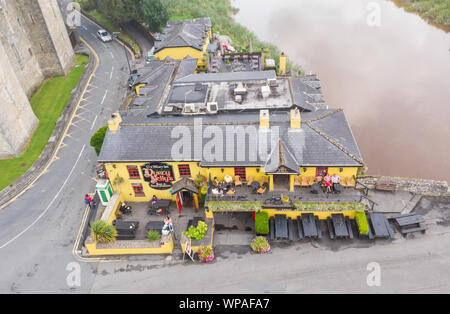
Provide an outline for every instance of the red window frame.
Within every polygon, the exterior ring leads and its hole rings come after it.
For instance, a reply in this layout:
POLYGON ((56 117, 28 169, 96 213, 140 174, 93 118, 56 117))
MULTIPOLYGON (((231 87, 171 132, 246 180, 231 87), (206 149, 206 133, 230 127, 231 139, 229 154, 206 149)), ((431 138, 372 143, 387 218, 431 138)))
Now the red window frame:
POLYGON ((321 177, 325 177, 328 173, 328 168, 316 168, 316 177, 321 176, 321 177))
POLYGON ((187 164, 181 164, 183 165, 178 165, 178 168, 180 177, 191 177, 191 175, 190 166, 187 164))
POLYGON ((134 192, 136 197, 145 197, 145 195, 142 184, 140 183, 133 183, 132 186, 134 192))
POLYGON ((246 168, 244 167, 236 167, 238 168, 234 168, 235 176, 239 176, 241 180, 246 181, 246 168))
POLYGON ((127 166, 127 169, 129 174, 129 178, 132 179, 141 179, 140 174, 137 166, 127 166))

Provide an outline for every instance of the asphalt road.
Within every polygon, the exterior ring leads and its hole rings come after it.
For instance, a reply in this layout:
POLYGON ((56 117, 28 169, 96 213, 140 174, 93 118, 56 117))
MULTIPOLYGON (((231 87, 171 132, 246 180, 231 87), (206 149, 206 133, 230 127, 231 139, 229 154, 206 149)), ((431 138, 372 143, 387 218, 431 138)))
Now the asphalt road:
MULTIPOLYGON (((65 280, 69 273, 66 269, 68 264, 77 260, 71 252, 76 238, 85 208, 83 198, 86 193, 94 191, 96 182, 93 180, 96 157, 94 150, 89 145, 90 138, 97 129, 105 125, 108 117, 118 109, 126 91, 126 84, 129 72, 124 48, 116 42, 104 44, 95 37, 98 27, 83 18, 78 31, 81 36, 96 52, 100 56, 100 63, 89 86, 55 160, 44 174, 35 182, 34 186, 7 207, 0 211, 0 292, 58 292, 70 290, 65 280)), ((89 282, 93 281, 95 265, 81 264, 85 285, 76 291, 89 292, 89 282)))
MULTIPOLYGON (((116 42, 104 44, 95 38, 96 26, 83 19, 79 33, 98 54, 100 62, 86 94, 55 161, 33 186, 13 203, 0 211, 0 293, 137 293, 263 293, 360 292, 367 293, 390 292, 450 292, 450 230, 448 225, 434 225, 427 234, 411 240, 399 239, 392 243, 381 241, 370 244, 363 241, 341 242, 300 243, 286 248, 274 248, 272 254, 262 256, 249 254, 247 247, 218 248, 216 261, 211 264, 185 264, 158 256, 144 257, 134 257, 120 261, 100 262, 82 262, 75 257, 72 252, 85 209, 83 195, 94 190, 94 169, 96 162, 95 152, 89 145, 89 139, 98 128, 106 124, 107 118, 117 109, 126 90, 128 71, 123 47, 116 42), (373 287, 367 286, 367 265, 373 261, 380 265, 381 285, 373 287)), ((421 210, 428 215, 442 215, 450 219, 450 198, 437 204, 432 202, 425 203, 421 210)))

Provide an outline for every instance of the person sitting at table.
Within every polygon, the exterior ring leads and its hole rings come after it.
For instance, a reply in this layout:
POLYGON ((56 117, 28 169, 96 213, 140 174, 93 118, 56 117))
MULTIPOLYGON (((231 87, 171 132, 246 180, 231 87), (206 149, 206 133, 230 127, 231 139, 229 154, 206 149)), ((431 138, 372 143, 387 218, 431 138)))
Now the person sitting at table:
POLYGON ((331 180, 325 180, 325 183, 326 193, 331 192, 332 192, 331 189, 331 180))
POLYGON ((219 183, 220 183, 218 179, 216 178, 218 177, 214 177, 213 182, 212 182, 215 187, 219 187, 219 183))
POLYGON ((213 188, 211 191, 213 195, 222 197, 223 196, 223 192, 222 190, 217 188, 213 188))
POLYGON ((153 198, 151 200, 151 204, 156 204, 159 200, 156 195, 153 195, 153 198))
POLYGON ((340 182, 340 176, 335 173, 332 177, 331 180, 334 193, 335 191, 336 193, 336 187, 335 189, 336 184, 339 184, 340 182))

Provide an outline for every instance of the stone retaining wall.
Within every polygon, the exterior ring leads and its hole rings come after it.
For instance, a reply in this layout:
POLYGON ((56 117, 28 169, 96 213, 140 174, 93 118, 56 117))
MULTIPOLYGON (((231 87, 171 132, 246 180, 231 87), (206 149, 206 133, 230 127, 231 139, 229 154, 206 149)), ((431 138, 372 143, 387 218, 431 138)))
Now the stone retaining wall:
POLYGON ((30 169, 21 176, 17 181, 0 191, 0 208, 29 187, 34 180, 41 175, 42 172, 51 161, 54 154, 61 140, 65 130, 78 103, 82 95, 83 90, 95 68, 96 63, 95 58, 91 55, 89 50, 83 47, 76 52, 79 54, 84 54, 89 56, 89 62, 77 86, 73 91, 72 95, 61 117, 56 121, 56 125, 50 138, 46 146, 40 156, 30 169))
POLYGON ((357 180, 371 189, 375 189, 375 185, 378 180, 382 179, 387 179, 395 183, 397 191, 404 191, 422 195, 427 196, 439 196, 448 195, 449 189, 448 183, 445 181, 440 181, 420 179, 416 179, 393 177, 384 177, 366 176, 357 178, 357 180))

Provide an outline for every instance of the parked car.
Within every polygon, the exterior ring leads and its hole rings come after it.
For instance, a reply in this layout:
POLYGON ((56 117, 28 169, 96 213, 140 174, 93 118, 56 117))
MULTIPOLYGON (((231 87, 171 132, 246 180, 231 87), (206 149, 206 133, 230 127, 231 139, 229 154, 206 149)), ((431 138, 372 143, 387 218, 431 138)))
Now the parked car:
POLYGON ((139 76, 137 70, 133 70, 131 73, 131 76, 129 82, 129 88, 131 89, 135 86, 139 76))
POLYGON ((102 29, 97 32, 97 33, 98 38, 103 42, 109 42, 113 40, 111 35, 105 30, 102 29))

